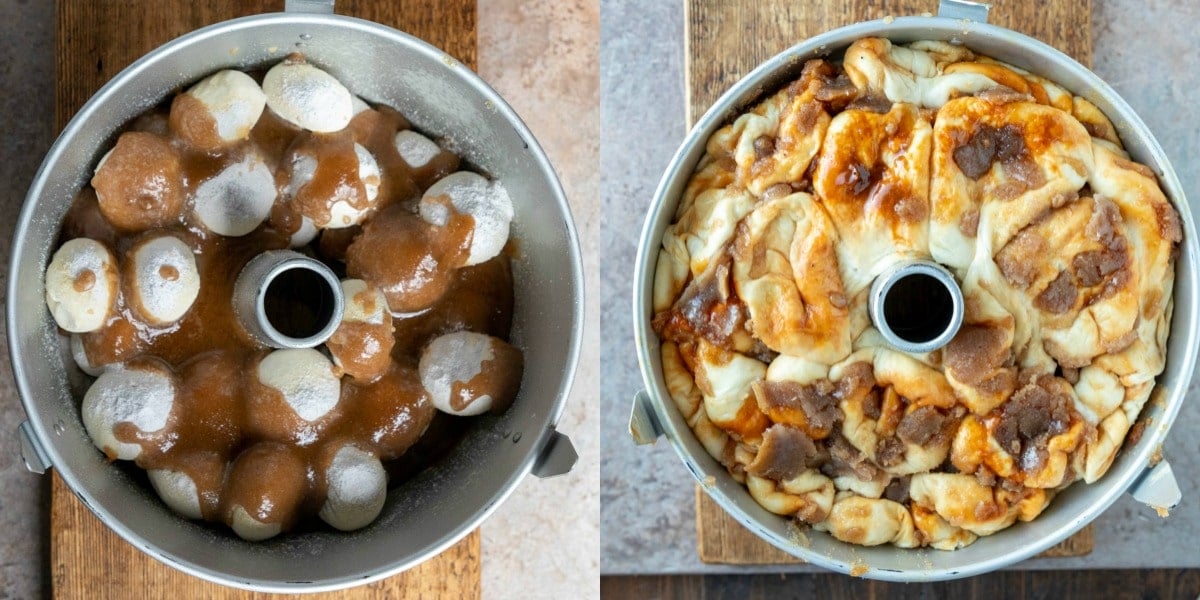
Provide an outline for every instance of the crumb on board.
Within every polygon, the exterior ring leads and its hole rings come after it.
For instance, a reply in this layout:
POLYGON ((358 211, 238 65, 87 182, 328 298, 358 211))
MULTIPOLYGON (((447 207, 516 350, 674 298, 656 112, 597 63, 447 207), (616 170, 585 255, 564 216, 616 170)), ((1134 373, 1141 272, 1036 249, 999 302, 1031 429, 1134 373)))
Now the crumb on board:
POLYGON ((1167 507, 1157 506, 1153 506, 1154 509, 1160 517, 1165 519, 1169 517, 1169 510, 1167 507))

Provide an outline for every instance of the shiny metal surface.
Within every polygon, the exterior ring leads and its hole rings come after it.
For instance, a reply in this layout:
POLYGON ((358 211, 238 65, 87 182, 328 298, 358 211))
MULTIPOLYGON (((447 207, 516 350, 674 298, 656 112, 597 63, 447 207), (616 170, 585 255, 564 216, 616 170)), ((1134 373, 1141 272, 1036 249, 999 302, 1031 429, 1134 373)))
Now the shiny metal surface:
POLYGON ((555 428, 574 375, 583 323, 582 267, 578 241, 563 192, 542 150, 512 109, 474 73, 438 49, 398 31, 362 20, 331 15, 271 14, 228 21, 188 34, 143 57, 106 84, 75 116, 49 152, 31 186, 15 232, 9 274, 7 325, 14 374, 33 436, 69 487, 117 534, 163 562, 203 578, 248 589, 283 592, 331 590, 377 580, 417 564, 457 542, 494 511, 538 461, 554 453, 555 428), (221 68, 261 68, 298 49, 365 99, 399 107, 417 128, 448 141, 467 163, 504 182, 516 210, 511 234, 522 251, 513 265, 516 305, 512 342, 525 352, 525 369, 520 396, 505 414, 475 417, 464 441, 435 466, 390 490, 382 516, 366 528, 350 534, 327 531, 285 536, 263 543, 243 542, 224 529, 184 521, 167 509, 148 487, 136 483, 128 471, 110 463, 91 445, 78 414, 79 376, 44 305, 44 273, 61 221, 76 191, 89 180, 94 165, 126 122, 188 83, 221 68))
POLYGON ((899 263, 877 276, 870 289, 868 297, 868 311, 872 322, 887 343, 899 351, 919 354, 930 352, 946 345, 962 326, 964 311, 964 300, 958 283, 949 271, 934 261, 912 260, 899 263), (938 334, 928 339, 917 341, 909 339, 897 332, 907 324, 893 321, 887 314, 885 308, 890 300, 903 302, 907 299, 890 297, 896 290, 895 286, 903 279, 921 276, 932 278, 944 288, 951 302, 947 314, 937 315, 945 319, 945 325, 938 334))
POLYGON ((235 283, 232 300, 235 314, 246 331, 266 346, 276 348, 311 348, 323 343, 334 333, 341 321, 344 311, 344 296, 339 279, 328 267, 319 261, 291 250, 276 250, 262 253, 246 264, 235 283), (314 334, 301 338, 292 337, 280 331, 269 319, 267 306, 269 286, 280 276, 292 270, 304 270, 318 275, 324 285, 317 293, 327 294, 333 303, 329 317, 314 334))
MULTIPOLYGON (((714 500, 748 529, 780 549, 819 566, 844 573, 866 566, 864 577, 898 581, 946 580, 991 571, 1036 555, 1082 528, 1106 509, 1147 471, 1153 453, 1166 435, 1181 406, 1196 363, 1198 344, 1198 273, 1200 254, 1195 224, 1177 176, 1154 137, 1125 101, 1091 71, 1044 43, 1012 31, 982 23, 942 17, 903 17, 859 23, 810 38, 766 61, 728 90, 694 126, 673 158, 656 191, 640 237, 633 292, 634 328, 639 364, 653 416, 689 470, 700 481, 712 476, 716 484, 704 487, 714 500), (1103 479, 1091 485, 1075 484, 1059 494, 1039 519, 1017 524, 955 552, 853 546, 821 532, 806 531, 807 544, 798 544, 790 521, 766 511, 706 453, 672 403, 661 376, 659 341, 650 327, 653 276, 663 233, 670 223, 679 196, 705 149, 705 141, 720 127, 770 92, 797 78, 806 59, 824 56, 835 57, 853 40, 880 35, 898 43, 930 39, 964 44, 979 52, 1047 77, 1097 105, 1113 122, 1132 158, 1151 167, 1182 218, 1184 236, 1176 266, 1173 315, 1165 370, 1158 378, 1156 392, 1141 414, 1150 423, 1141 439, 1124 447, 1103 479)), ((1145 483, 1165 490, 1175 483, 1171 477, 1145 483)))

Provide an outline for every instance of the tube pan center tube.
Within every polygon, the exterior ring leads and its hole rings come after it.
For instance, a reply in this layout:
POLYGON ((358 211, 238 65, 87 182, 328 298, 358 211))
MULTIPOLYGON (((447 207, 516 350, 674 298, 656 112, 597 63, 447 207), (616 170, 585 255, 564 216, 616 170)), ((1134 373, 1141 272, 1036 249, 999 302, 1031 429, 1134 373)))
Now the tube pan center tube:
POLYGON ((963 323, 964 305, 962 291, 951 273, 937 263, 923 260, 911 260, 898 263, 878 276, 872 284, 868 300, 868 308, 871 320, 887 342, 898 350, 911 353, 926 353, 945 346, 955 335, 963 323))
POLYGON ((233 296, 234 309, 239 321, 248 332, 262 343, 275 348, 310 348, 325 342, 336 330, 341 321, 344 310, 344 298, 339 279, 328 267, 319 261, 291 250, 276 250, 263 253, 253 259, 243 268, 235 284, 233 296))

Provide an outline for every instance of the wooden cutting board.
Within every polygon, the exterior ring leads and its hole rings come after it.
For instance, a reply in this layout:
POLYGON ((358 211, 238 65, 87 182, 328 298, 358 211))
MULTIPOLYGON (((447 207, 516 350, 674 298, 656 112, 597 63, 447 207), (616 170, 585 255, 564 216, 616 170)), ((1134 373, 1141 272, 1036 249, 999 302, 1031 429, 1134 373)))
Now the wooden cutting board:
MULTIPOLYGON (((937 12, 936 0, 760 0, 736 2, 725 0, 685 0, 686 114, 689 128, 721 94, 761 62, 810 36, 860 21, 937 12)), ((1007 0, 994 2, 988 22, 1025 33, 1058 48, 1088 67, 1092 61, 1091 0, 1007 0)), ((698 552, 703 562, 727 564, 797 564, 803 562, 775 548, 742 527, 697 486, 696 501, 698 552)), ((1091 524, 1040 556, 1050 557, 1087 555, 1095 544, 1091 524)))
MULTIPOLYGON (((59 130, 97 89, 135 59, 166 42, 199 27, 236 17, 283 10, 283 0, 124 0, 118 1, 56 0, 56 125, 59 130)), ((64 600, 82 598, 122 599, 169 598, 175 599, 284 598, 273 594, 253 594, 213 584, 158 563, 114 534, 88 511, 55 473, 51 493, 51 566, 53 598, 64 600)), ((474 0, 338 0, 337 13, 375 21, 415 35, 443 49, 469 67, 476 67, 476 4, 474 0)), ((480 536, 477 530, 439 556, 389 579, 339 592, 309 596, 329 599, 477 598, 481 596, 480 536)))

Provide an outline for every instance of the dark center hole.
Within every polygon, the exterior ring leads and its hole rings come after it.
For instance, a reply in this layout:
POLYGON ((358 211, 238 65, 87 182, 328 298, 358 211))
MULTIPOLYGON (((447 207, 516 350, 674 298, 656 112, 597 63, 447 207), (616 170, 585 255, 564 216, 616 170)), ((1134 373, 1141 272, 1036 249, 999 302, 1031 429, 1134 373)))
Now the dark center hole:
POLYGON ((888 291, 884 299, 883 312, 885 321, 897 336, 911 343, 924 343, 935 339, 949 327, 953 314, 953 300, 950 292, 941 281, 932 276, 920 273, 916 273, 897 280, 888 291))
POLYGON ((285 336, 298 339, 307 338, 320 332, 333 318, 334 296, 327 281, 316 272, 303 268, 293 268, 277 275, 268 285, 264 299, 264 310, 268 320, 273 327, 285 336))

